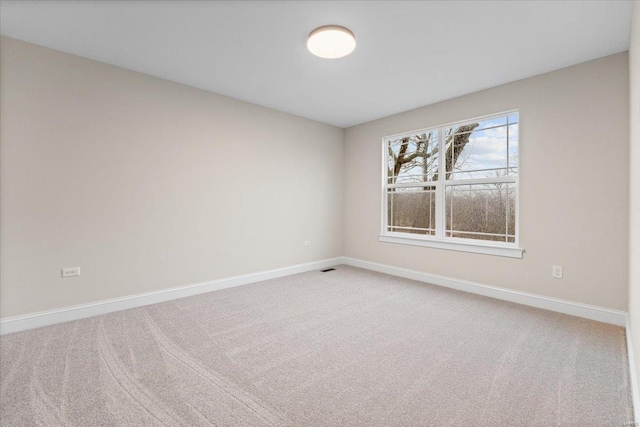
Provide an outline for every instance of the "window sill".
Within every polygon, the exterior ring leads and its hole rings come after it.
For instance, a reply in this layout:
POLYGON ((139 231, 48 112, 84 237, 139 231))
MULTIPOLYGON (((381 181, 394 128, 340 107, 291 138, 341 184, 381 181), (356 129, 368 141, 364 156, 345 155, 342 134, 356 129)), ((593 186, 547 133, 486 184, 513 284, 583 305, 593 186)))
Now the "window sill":
POLYGON ((410 245, 457 251, 483 254, 522 259, 524 250, 513 246, 503 246, 499 245, 449 241, 401 236, 383 235, 379 235, 379 242, 410 245))

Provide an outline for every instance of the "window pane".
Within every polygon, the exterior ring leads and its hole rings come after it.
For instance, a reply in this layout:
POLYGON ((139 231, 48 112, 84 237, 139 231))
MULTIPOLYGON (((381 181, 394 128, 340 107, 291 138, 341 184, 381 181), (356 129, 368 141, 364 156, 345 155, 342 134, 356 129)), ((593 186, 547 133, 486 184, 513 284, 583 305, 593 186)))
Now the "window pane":
MULTIPOLYGON (((469 179, 499 177, 512 176, 517 175, 518 147, 517 141, 518 135, 518 124, 507 125, 507 116, 502 117, 483 121, 473 122, 448 128, 445 132, 445 138, 447 174, 447 179, 469 179)), ((509 121, 517 118, 517 114, 509 116, 509 121)))
MULTIPOLYGON (((507 116, 498 117, 484 120, 458 124, 444 128, 444 134, 445 138, 454 134, 464 133, 470 131, 465 127, 471 125, 475 125, 474 129, 478 131, 481 130, 492 128, 499 126, 506 126, 508 120, 507 116)), ((513 121, 509 121, 509 123, 517 123, 517 120, 513 121)))
POLYGON ((509 158, 508 160, 509 164, 509 176, 518 176, 519 146, 519 129, 517 124, 515 125, 509 125, 509 148, 508 152, 509 158))
POLYGON ((435 173, 437 172, 438 160, 437 152, 438 142, 438 131, 427 131, 425 132, 394 139, 387 141, 387 178, 389 184, 399 183, 432 181, 435 173))
POLYGON ((446 223, 445 236, 472 239, 507 242, 515 243, 515 183, 495 183, 492 184, 456 185, 446 186, 446 223))
POLYGON ((387 201, 388 217, 387 231, 428 235, 435 235, 435 186, 429 187, 422 187, 400 188, 390 189, 387 194, 387 201))

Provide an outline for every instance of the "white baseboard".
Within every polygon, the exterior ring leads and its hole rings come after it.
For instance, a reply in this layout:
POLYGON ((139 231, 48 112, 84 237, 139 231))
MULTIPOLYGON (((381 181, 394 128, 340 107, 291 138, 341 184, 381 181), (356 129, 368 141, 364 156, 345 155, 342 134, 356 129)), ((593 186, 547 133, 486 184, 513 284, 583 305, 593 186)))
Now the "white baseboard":
POLYGON ((94 316, 143 306, 228 288, 315 270, 330 267, 342 263, 342 257, 328 259, 238 276, 163 290, 68 307, 25 315, 0 319, 0 335, 71 321, 94 316))
POLYGON ((141 294, 25 315, 0 319, 0 335, 79 319, 171 300, 261 281, 333 266, 341 263, 353 266, 420 281, 526 305, 577 316, 626 327, 626 312, 594 306, 548 297, 505 289, 401 268, 348 257, 339 257, 223 279, 141 294))
POLYGON ((349 265, 401 277, 481 295, 512 302, 544 309, 585 318, 624 327, 626 326, 626 312, 554 298, 475 283, 447 277, 420 272, 348 257, 343 257, 343 263, 349 265))
MULTIPOLYGON (((632 399, 634 414, 634 420, 636 423, 640 422, 640 394, 638 388, 637 372, 636 369, 634 355, 631 332, 630 319, 628 314, 626 317, 626 337, 628 354, 629 370, 630 380, 632 395, 632 399)), ((638 425, 637 423, 632 425, 638 425)))

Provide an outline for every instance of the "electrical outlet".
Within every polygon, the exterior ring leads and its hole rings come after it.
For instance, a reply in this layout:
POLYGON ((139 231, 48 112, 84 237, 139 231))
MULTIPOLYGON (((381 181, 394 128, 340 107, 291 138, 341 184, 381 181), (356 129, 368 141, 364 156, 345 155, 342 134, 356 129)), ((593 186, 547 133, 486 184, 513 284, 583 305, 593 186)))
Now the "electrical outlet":
POLYGON ((554 265, 552 268, 552 276, 553 278, 562 279, 563 277, 563 267, 554 265))
POLYGON ((307 247, 311 246, 311 242, 310 240, 306 240, 305 242, 304 240, 304 246, 307 247))
POLYGON ((80 267, 70 267, 66 268, 62 268, 62 278, 67 277, 80 276, 81 271, 80 267))

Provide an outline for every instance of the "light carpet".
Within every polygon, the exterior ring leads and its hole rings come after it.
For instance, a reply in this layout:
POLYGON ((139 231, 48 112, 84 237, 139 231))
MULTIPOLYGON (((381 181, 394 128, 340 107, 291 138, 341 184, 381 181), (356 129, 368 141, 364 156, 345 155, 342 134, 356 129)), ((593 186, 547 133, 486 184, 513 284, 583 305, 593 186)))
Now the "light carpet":
POLYGON ((1 426, 325 426, 622 426, 633 421, 624 328, 340 265, 336 271, 306 273, 0 337, 1 426))

